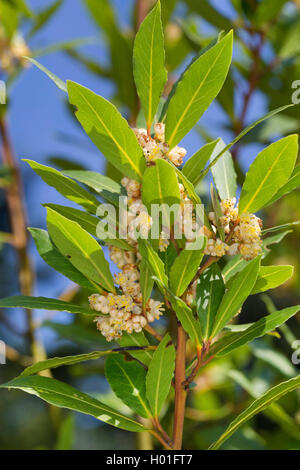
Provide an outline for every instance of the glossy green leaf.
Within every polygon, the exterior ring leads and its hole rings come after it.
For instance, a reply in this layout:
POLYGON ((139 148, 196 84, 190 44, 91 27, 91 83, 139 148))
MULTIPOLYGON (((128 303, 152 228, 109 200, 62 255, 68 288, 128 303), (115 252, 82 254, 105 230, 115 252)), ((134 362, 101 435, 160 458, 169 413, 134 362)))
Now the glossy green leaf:
POLYGON ((267 206, 268 206, 272 204, 283 196, 290 193, 291 192, 300 186, 300 164, 294 168, 294 169, 291 175, 286 184, 283 185, 279 190, 266 205, 267 206))
POLYGON ((18 389, 28 393, 34 395, 51 404, 61 408, 65 408, 93 416, 97 419, 107 424, 123 429, 136 432, 145 430, 145 427, 133 419, 124 415, 102 403, 94 398, 86 394, 79 391, 73 387, 57 380, 46 377, 34 376, 24 377, 15 379, 0 386, 0 388, 18 389))
POLYGON ((210 191, 212 204, 214 213, 215 213, 216 219, 216 226, 218 234, 222 241, 225 241, 225 233, 224 228, 221 223, 220 221, 223 214, 218 194, 214 187, 212 183, 211 182, 210 191))
POLYGON ((147 347, 151 345, 142 331, 138 333, 134 332, 130 334, 126 332, 123 332, 122 337, 118 341, 121 347, 129 348, 134 347, 146 348, 143 350, 139 350, 134 351, 133 348, 130 352, 130 355, 141 362, 147 366, 149 365, 152 359, 153 354, 153 350, 147 350, 147 347))
POLYGON ((46 203, 44 206, 53 210, 66 218, 78 223, 82 228, 95 237, 96 237, 96 232, 97 226, 99 219, 91 215, 86 212, 67 206, 57 205, 59 204, 46 203))
POLYGON ((139 251, 144 259, 148 264, 152 271, 152 274, 158 278, 164 287, 168 285, 168 279, 165 272, 164 265, 158 254, 154 250, 150 244, 147 240, 139 239, 138 243, 139 245, 139 251))
POLYGON ((125 195, 125 192, 123 193, 121 185, 117 183, 112 179, 97 172, 90 171, 74 170, 64 171, 64 174, 69 177, 73 178, 78 181, 85 184, 89 187, 96 191, 102 198, 114 204, 118 204, 118 198, 121 194, 125 195))
POLYGON ((68 178, 58 171, 52 168, 38 163, 31 160, 23 160, 28 163, 33 170, 42 178, 44 182, 50 186, 55 188, 58 192, 68 199, 80 205, 85 208, 88 212, 96 213, 97 207, 99 206, 99 202, 96 198, 70 178, 68 178))
POLYGON ((259 153, 250 167, 245 179, 242 189, 239 205, 239 209, 240 213, 247 212, 254 213, 264 207, 271 198, 288 180, 293 170, 298 153, 298 135, 291 135, 280 140, 272 144, 259 153))
MULTIPOLYGON (((211 169, 215 185, 217 189, 219 195, 221 199, 226 199, 235 197, 236 195, 237 186, 236 175, 233 162, 232 157, 229 151, 226 151, 211 169)), ((212 154, 210 158, 212 162, 216 156, 220 151, 224 149, 226 145, 222 139, 219 139, 218 143, 214 148, 212 154)))
POLYGON ((171 148, 181 141, 184 136, 188 133, 197 122, 219 92, 225 80, 231 61, 233 36, 231 31, 227 36, 193 62, 183 75, 176 88, 176 90, 170 101, 167 111, 166 122, 166 140, 171 148))
MULTIPOLYGON (((180 193, 179 186, 175 170, 169 163, 162 159, 157 159, 152 166, 147 168, 144 174, 142 189, 142 200, 148 210, 149 214, 152 214, 151 206, 152 204, 163 205, 161 209, 163 217, 163 225, 169 226, 171 218, 169 217, 171 205, 175 204, 180 205, 180 193)), ((173 218, 175 218, 178 210, 177 209, 173 218)))
POLYGON ((80 313, 84 314, 95 315, 95 312, 88 308, 76 305, 60 300, 43 297, 17 296, 13 296, 9 297, 0 299, 0 308, 16 308, 18 307, 30 309, 36 309, 58 311, 63 311, 71 313, 80 313))
POLYGON ((276 266, 263 266, 261 267, 255 284, 251 294, 256 294, 279 286, 288 280, 293 274, 294 269, 293 266, 285 265, 287 266, 281 265, 276 266))
POLYGON ((133 410, 139 415, 146 418, 152 415, 146 397, 146 371, 142 365, 135 361, 126 361, 122 355, 118 354, 119 355, 114 355, 107 358, 105 366, 105 375, 112 389, 118 398, 120 398, 129 408, 133 410))
POLYGON ((225 147, 219 153, 215 158, 207 167, 206 169, 202 171, 202 178, 204 178, 212 167, 214 166, 224 153, 228 150, 241 139, 257 126, 266 120, 277 114, 286 110, 294 106, 294 104, 288 104, 275 109, 258 119, 252 123, 244 129, 225 147))
POLYGON ((134 44, 133 55, 133 63, 134 77, 138 93, 146 119, 147 126, 150 130, 160 99, 167 77, 167 72, 164 65, 165 58, 164 47, 164 41, 161 17, 161 8, 159 0, 154 7, 142 23, 136 36, 134 44))
MULTIPOLYGON (((272 233, 284 230, 285 229, 292 228, 292 227, 300 224, 300 221, 294 221, 296 222, 292 222, 284 224, 277 226, 267 228, 263 230, 262 231, 262 235, 264 235, 268 233, 272 233)), ((287 232, 290 233, 291 231, 287 232)))
POLYGON ((224 326, 228 323, 241 307, 251 292, 255 284, 258 274, 260 266, 260 257, 258 257, 247 263, 246 267, 241 272, 237 274, 223 298, 216 316, 211 337, 212 338, 221 331, 224 326))
POLYGON ((195 187, 198 184, 202 177, 201 172, 205 167, 218 143, 220 139, 217 139, 208 143, 202 147, 194 154, 189 158, 182 168, 182 172, 195 187))
POLYGON ((201 345, 202 341, 201 330, 199 322, 196 319, 191 309, 187 306, 183 300, 175 296, 171 296, 169 299, 172 307, 175 312, 177 317, 181 324, 183 328, 189 336, 193 343, 197 346, 201 345))
POLYGON ((47 223, 50 236, 53 241, 61 253, 82 273, 89 279, 99 284, 110 292, 115 292, 114 282, 109 269, 109 264, 105 258, 101 247, 94 238, 77 223, 66 218, 49 208, 47 210, 47 223))
POLYGON ((123 173, 132 178, 141 181, 146 167, 146 161, 142 149, 139 145, 134 133, 126 121, 112 104, 100 96, 94 93, 88 89, 74 82, 68 81, 67 83, 70 103, 76 107, 76 116, 84 129, 94 143, 111 163, 119 169, 122 169, 123 173))
POLYGON ((143 306, 145 307, 146 304, 150 297, 151 293, 153 289, 154 282, 152 278, 152 271, 145 259, 142 259, 142 260, 139 266, 140 274, 140 284, 142 296, 143 306))
POLYGON ((182 295, 194 277, 199 267, 203 257, 203 251, 205 244, 203 242, 203 247, 198 250, 190 250, 186 249, 182 250, 175 260, 171 268, 169 276, 170 282, 170 287, 174 294, 179 297, 182 295))
POLYGON ((49 77, 55 84, 59 89, 67 93, 67 87, 66 83, 45 67, 40 63, 31 57, 26 57, 26 59, 32 63, 49 77))
POLYGON ((290 318, 294 316, 299 310, 300 306, 293 306, 282 310, 276 311, 252 324, 243 331, 226 333, 221 339, 214 344, 209 352, 209 356, 223 356, 244 345, 259 337, 263 336, 269 332, 274 330, 286 322, 290 318))
POLYGON ((95 286, 61 254, 52 243, 49 236, 48 232, 44 230, 36 228, 30 228, 29 230, 35 242, 37 250, 44 261, 51 267, 82 287, 89 289, 95 289, 95 286))
POLYGON ((250 419, 265 409, 273 403, 288 393, 300 387, 300 376, 298 376, 285 382, 283 382, 267 391, 263 396, 257 399, 231 423, 227 429, 220 437, 210 448, 211 450, 215 450, 219 448, 233 433, 250 419))
POLYGON ((207 340, 211 334, 215 318, 222 299, 225 293, 225 287, 222 275, 217 264, 214 264, 206 270, 200 277, 196 289, 196 308, 200 323, 203 338, 207 340))
POLYGON ((45 370, 50 369, 56 368, 62 366, 72 365, 91 360, 96 360, 107 355, 112 354, 120 354, 120 351, 108 350, 102 351, 96 351, 88 353, 70 356, 60 357, 55 357, 42 361, 36 363, 31 366, 27 367, 20 375, 20 377, 33 375, 45 370))
POLYGON ((153 358, 149 366, 146 378, 146 394, 153 414, 156 418, 160 412, 165 400, 169 393, 175 366, 175 349, 172 344, 168 344, 171 340, 170 336, 167 334, 163 339, 154 353, 153 358))

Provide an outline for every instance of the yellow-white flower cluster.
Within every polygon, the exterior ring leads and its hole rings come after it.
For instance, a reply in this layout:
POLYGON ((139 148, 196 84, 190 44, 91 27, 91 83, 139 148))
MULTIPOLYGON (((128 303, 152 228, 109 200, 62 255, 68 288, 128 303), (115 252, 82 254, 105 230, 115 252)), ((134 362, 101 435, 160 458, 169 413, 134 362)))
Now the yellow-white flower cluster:
POLYGON ((30 51, 22 36, 19 34, 14 35, 11 41, 7 40, 4 33, 2 29, 0 29, 0 66, 2 70, 10 74, 14 72, 17 67, 29 67, 29 62, 23 56, 30 56, 30 51))
POLYGON ((143 150, 147 162, 150 162, 158 158, 162 158, 171 161, 174 165, 179 166, 182 164, 184 156, 186 155, 186 151, 183 147, 175 146, 174 148, 170 149, 168 145, 165 141, 165 125, 162 123, 156 123, 154 126, 154 137, 149 136, 146 129, 134 129, 137 138, 143 150))
POLYGON ((261 230, 263 221, 253 214, 245 213, 239 215, 238 211, 238 207, 235 207, 236 203, 236 198, 222 200, 220 203, 222 215, 217 222, 216 213, 212 212, 208 215, 215 233, 217 230, 218 221, 225 233, 229 236, 226 243, 220 239, 213 236, 209 239, 205 250, 205 254, 220 257, 226 254, 232 256, 240 253, 245 260, 251 260, 260 254, 262 250, 261 230))
POLYGON ((122 295, 114 294, 110 293, 106 295, 94 294, 89 297, 90 307, 94 310, 100 312, 106 316, 96 317, 97 326, 107 341, 111 341, 120 338, 125 330, 129 335, 134 331, 138 333, 146 326, 148 322, 152 322, 163 314, 163 308, 161 302, 149 299, 144 309, 142 305, 142 296, 139 282, 140 274, 136 265, 131 264, 127 264, 123 266, 122 272, 118 273, 115 277, 116 284, 118 284, 123 293, 122 295))

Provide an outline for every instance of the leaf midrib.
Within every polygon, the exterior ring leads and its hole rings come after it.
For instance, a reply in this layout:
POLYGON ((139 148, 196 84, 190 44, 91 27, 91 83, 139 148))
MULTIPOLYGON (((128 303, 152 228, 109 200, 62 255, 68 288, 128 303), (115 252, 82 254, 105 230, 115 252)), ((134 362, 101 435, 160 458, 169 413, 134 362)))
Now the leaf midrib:
POLYGON ((249 208, 260 192, 262 187, 270 176, 274 168, 277 164, 282 154, 286 149, 289 145, 289 141, 284 147, 271 165, 266 172, 265 177, 264 177, 252 196, 248 202, 248 204, 243 208, 243 212, 247 212, 249 208))
MULTIPOLYGON (((83 99, 96 116, 99 121, 102 125, 106 131, 107 133, 113 141, 118 149, 124 156, 128 162, 133 167, 135 171, 142 180, 142 174, 138 167, 135 164, 128 154, 125 151, 114 137, 99 115, 98 113, 85 97, 78 89, 78 92, 83 99)), ((122 116, 121 117, 123 120, 122 116)))
POLYGON ((170 147, 172 146, 172 142, 177 132, 179 127, 183 121, 187 113, 192 105, 194 101, 196 96, 197 96, 204 84, 208 76, 211 72, 212 69, 219 58, 219 57, 223 51, 225 45, 221 48, 219 53, 216 57, 214 61, 209 68, 208 68, 206 73, 200 84, 193 95, 189 103, 185 108, 174 129, 168 141, 170 147))
MULTIPOLYGON (((73 238, 72 234, 65 228, 60 224, 59 220, 56 220, 57 225, 66 232, 69 236, 71 240, 79 249, 79 250, 90 263, 92 264, 96 271, 104 281, 104 286, 109 287, 110 290, 111 288, 113 293, 115 290, 114 285, 111 285, 102 273, 102 272, 98 270, 98 266, 97 265, 89 255, 80 244, 78 244, 77 240, 73 238)), ((99 250, 101 250, 101 247, 97 244, 98 251, 99 250)), ((90 239, 93 240, 95 239, 90 239)))

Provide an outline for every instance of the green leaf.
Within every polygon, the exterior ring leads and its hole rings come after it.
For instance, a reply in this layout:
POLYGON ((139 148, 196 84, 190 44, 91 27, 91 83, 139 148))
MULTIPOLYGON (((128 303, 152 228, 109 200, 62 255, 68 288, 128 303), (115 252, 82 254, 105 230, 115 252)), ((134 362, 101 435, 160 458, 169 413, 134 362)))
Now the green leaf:
POLYGON ((71 179, 63 175, 58 171, 53 168, 40 164, 31 160, 23 160, 28 163, 33 170, 42 178, 44 182, 50 186, 55 188, 58 192, 68 199, 80 205, 90 212, 95 213, 100 203, 97 199, 75 182, 71 179))
MULTIPOLYGON (((222 199, 226 199, 235 197, 237 189, 236 175, 233 162, 232 157, 229 151, 226 151, 217 162, 211 169, 214 181, 220 197, 222 199)), ((218 143, 214 148, 212 154, 210 158, 212 162, 216 155, 226 146, 223 140, 219 139, 218 143)))
POLYGON ((119 197, 121 194, 126 195, 122 191, 122 187, 117 183, 110 178, 99 173, 91 171, 70 170, 68 171, 64 171, 64 174, 80 182, 85 184, 94 190, 104 199, 113 204, 118 205, 119 201, 119 197))
POLYGON ((42 297, 18 296, 13 296, 9 297, 0 299, 0 308, 15 308, 20 307, 30 309, 37 309, 57 311, 63 311, 71 313, 80 313, 84 314, 95 315, 95 311, 92 311, 91 309, 76 305, 60 300, 42 297))
POLYGON ((67 93, 67 88, 66 83, 50 71, 40 63, 34 59, 30 57, 26 57, 25 55, 25 58, 35 65, 37 67, 49 77, 55 84, 60 90, 67 93))
POLYGON ((89 279, 99 284, 110 292, 115 292, 114 282, 109 269, 109 264, 105 258, 101 247, 93 237, 89 234, 78 224, 66 218, 49 208, 47 210, 47 223, 50 236, 61 253, 81 272, 89 279))
POLYGON ((166 140, 171 148, 181 141, 183 137, 187 134, 198 121, 202 115, 220 91, 227 75, 231 60, 233 35, 231 31, 227 36, 192 63, 182 77, 176 88, 176 90, 170 101, 167 111, 166 122, 166 140))
POLYGON ((55 247, 52 243, 49 236, 48 232, 44 230, 36 228, 30 228, 29 230, 35 242, 37 250, 44 261, 51 267, 82 287, 92 290, 96 287, 72 265, 55 247))
POLYGON ((293 274, 294 269, 293 266, 285 265, 287 266, 281 265, 276 266, 263 266, 261 267, 255 284, 251 294, 255 294, 277 287, 287 281, 293 274))
POLYGON ((182 295, 194 277, 199 267, 203 257, 203 251, 205 244, 205 242, 200 250, 190 250, 186 249, 182 250, 175 260, 171 268, 169 277, 170 281, 170 287, 174 294, 179 297, 182 295))
POLYGON ((227 429, 214 444, 210 446, 210 450, 215 450, 219 448, 236 430, 254 416, 259 413, 288 393, 300 387, 300 376, 281 383, 270 389, 261 397, 257 399, 231 423, 227 429))
MULTIPOLYGON (((296 222, 292 222, 284 224, 277 226, 272 227, 262 230, 262 235, 266 235, 264 234, 269 233, 277 232, 283 230, 287 228, 292 228, 292 227, 300 224, 300 221, 294 221, 296 222)), ((289 234, 292 231, 288 231, 289 234)))
POLYGON ((218 195, 212 183, 211 184, 210 191, 211 195, 211 199, 214 213, 215 213, 216 217, 216 221, 217 231, 222 241, 225 241, 225 233, 224 228, 220 222, 222 215, 223 215, 218 195))
POLYGON ((85 212, 71 207, 56 204, 48 203, 43 206, 49 208, 67 218, 73 221, 78 223, 82 228, 95 237, 97 236, 96 234, 97 224, 99 223, 99 219, 85 212))
POLYGON ((258 274, 260 266, 260 257, 258 257, 247 263, 247 265, 234 279, 224 296, 221 303, 216 316, 212 332, 210 337, 212 338, 218 334, 222 329, 232 318, 236 314, 250 294, 255 284, 258 274))
POLYGON ((56 368, 62 366, 72 365, 91 360, 96 360, 107 355, 112 354, 119 354, 119 351, 109 350, 105 350, 103 351, 96 351, 88 353, 70 356, 60 357, 56 357, 52 358, 42 361, 36 363, 31 366, 27 367, 20 375, 20 377, 29 376, 33 375, 45 370, 50 369, 56 368))
POLYGON ((152 411, 154 416, 158 417, 164 402, 169 393, 175 366, 175 349, 172 344, 168 345, 171 340, 170 336, 167 334, 163 339, 154 353, 153 358, 149 366, 146 378, 146 394, 152 411))
POLYGON ((119 355, 114 355, 107 358, 105 366, 105 375, 112 389, 118 398, 120 398, 129 408, 133 410, 139 415, 146 418, 151 417, 151 411, 150 411, 146 396, 146 371, 142 365, 135 361, 127 362, 122 355, 118 354, 119 355))
MULTIPOLYGON (((299 427, 294 419, 288 415, 288 414, 278 403, 272 403, 263 413, 269 418, 278 424, 282 428, 284 432, 300 441, 300 432, 299 427)), ((228 376, 249 393, 252 398, 259 398, 261 395, 254 384, 243 374, 239 371, 235 370, 228 371, 228 376)))
POLYGON ((146 161, 142 149, 139 145, 134 133, 126 121, 112 104, 100 96, 94 93, 88 89, 74 82, 68 81, 67 83, 70 103, 76 107, 76 116, 84 129, 94 143, 111 163, 117 168, 122 170, 124 174, 141 182, 146 166, 146 161))
POLYGON ((147 16, 141 25, 135 39, 133 53, 133 65, 134 77, 137 89, 146 118, 147 127, 150 129, 159 104, 160 99, 167 77, 167 72, 164 65, 165 58, 164 47, 164 41, 161 17, 161 8, 159 0, 155 6, 147 16))
POLYGON ((0 388, 19 389, 23 391, 36 396, 51 404, 61 408, 65 408, 93 416, 97 419, 107 424, 123 429, 136 432, 145 430, 145 427, 133 419, 124 415, 109 407, 92 397, 79 391, 73 387, 57 380, 46 377, 34 376, 24 377, 15 379, 0 386, 0 388))
POLYGON ((288 180, 293 170, 298 153, 298 135, 291 135, 273 143, 258 154, 251 166, 246 176, 242 189, 239 205, 239 209, 240 213, 248 212, 253 213, 264 207, 271 198, 288 180))
POLYGON ((209 356, 223 356, 259 337, 263 336, 269 332, 274 330, 296 314, 299 310, 300 306, 294 306, 282 310, 276 311, 269 315, 262 318, 248 327, 244 331, 226 333, 222 338, 213 345, 209 352, 209 356))
POLYGON ((298 164, 294 169, 291 175, 286 184, 284 184, 268 202, 265 206, 268 206, 272 204, 283 196, 290 193, 292 191, 300 186, 300 164, 298 164))
POLYGON ((182 172, 194 186, 197 186, 202 177, 201 172, 210 158, 220 139, 217 139, 208 143, 202 147, 193 155, 189 158, 182 168, 182 172))
POLYGON ((197 347, 202 344, 202 340, 200 324, 196 319, 191 309, 187 306, 183 300, 169 293, 169 299, 172 307, 175 312, 177 317, 181 324, 183 328, 197 347))
POLYGON ((146 304, 150 297, 151 293, 153 289, 154 282, 152 278, 152 272, 150 267, 145 259, 142 259, 142 260, 139 266, 140 274, 140 285, 141 289, 143 306, 145 307, 146 304))
POLYGON ((206 340, 208 339, 212 331, 213 326, 220 304, 225 292, 225 287, 222 275, 217 264, 215 263, 202 274, 199 279, 196 290, 196 308, 200 323, 202 333, 202 337, 206 340))
MULTIPOLYGON (((174 204, 180 205, 180 193, 179 186, 175 170, 169 163, 162 159, 157 159, 152 166, 147 168, 144 174, 142 189, 142 200, 150 214, 151 212, 151 204, 166 205, 170 207, 162 206, 163 221, 162 224, 169 227, 170 213, 169 209, 174 204)), ((174 216, 176 219, 177 211, 176 209, 174 216)))
POLYGON ((159 279, 163 286, 168 286, 168 279, 165 273, 164 265, 158 254, 154 250, 150 244, 147 240, 139 239, 138 241, 139 247, 139 251, 144 259, 148 264, 154 276, 155 276, 159 279))
POLYGON ((150 345, 149 341, 148 341, 143 332, 138 333, 134 332, 130 334, 123 332, 122 337, 118 341, 121 347, 137 347, 146 348, 143 350, 138 351, 131 350, 130 355, 141 362, 147 366, 150 364, 153 355, 153 351, 145 349, 150 345))
POLYGON ((202 171, 202 178, 204 178, 208 173, 210 169, 214 166, 224 153, 228 150, 242 138, 250 132, 251 130, 264 121, 281 112, 284 111, 289 108, 295 106, 294 104, 288 104, 275 109, 271 111, 262 117, 252 123, 248 126, 239 134, 225 147, 219 153, 215 158, 207 167, 206 169, 202 171))

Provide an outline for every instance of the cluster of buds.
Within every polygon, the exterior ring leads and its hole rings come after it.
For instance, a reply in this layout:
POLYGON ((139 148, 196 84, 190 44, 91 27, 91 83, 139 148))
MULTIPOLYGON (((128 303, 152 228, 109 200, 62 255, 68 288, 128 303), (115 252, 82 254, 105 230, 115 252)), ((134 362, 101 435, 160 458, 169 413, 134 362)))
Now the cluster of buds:
POLYGON ((129 239, 128 241, 132 246, 136 246, 137 234, 138 232, 143 237, 147 237, 152 225, 152 220, 144 206, 141 199, 141 184, 134 180, 127 177, 124 177, 121 181, 122 186, 126 189, 128 198, 128 204, 127 221, 126 219, 127 226, 126 228, 129 239))
POLYGON ((217 222, 216 213, 212 212, 208 214, 215 233, 217 231, 218 221, 227 236, 229 240, 225 243, 221 239, 213 237, 209 238, 207 245, 205 249, 205 254, 220 257, 226 254, 232 256, 240 253, 244 260, 251 260, 260 254, 262 250, 261 230, 263 221, 253 214, 245 213, 239 215, 235 198, 222 200, 220 203, 222 215, 217 222))
POLYGON ((23 56, 30 56, 30 51, 22 36, 18 34, 14 35, 11 41, 8 41, 5 37, 4 33, 0 29, 0 65, 1 69, 9 74, 13 73, 17 67, 27 67, 30 63, 23 56))
POLYGON ((163 313, 162 303, 149 298, 144 310, 142 304, 142 296, 139 282, 140 274, 136 265, 128 264, 123 266, 122 271, 115 276, 115 280, 124 294, 120 295, 110 293, 106 295, 94 294, 89 297, 90 307, 94 310, 100 312, 106 316, 96 317, 97 326, 107 341, 111 341, 120 338, 125 330, 129 335, 134 331, 138 333, 146 326, 148 322, 152 322, 160 317, 163 313))
POLYGON ((156 123, 154 126, 154 137, 149 136, 146 129, 134 129, 137 138, 143 150, 147 162, 150 162, 158 158, 163 158, 163 159, 171 161, 174 165, 179 166, 182 164, 184 156, 186 155, 186 151, 184 148, 177 146, 170 150, 169 146, 165 141, 165 125, 162 123, 156 123))

